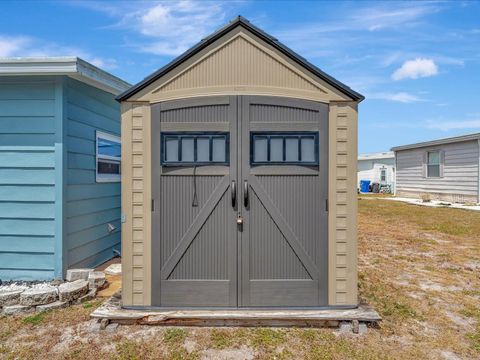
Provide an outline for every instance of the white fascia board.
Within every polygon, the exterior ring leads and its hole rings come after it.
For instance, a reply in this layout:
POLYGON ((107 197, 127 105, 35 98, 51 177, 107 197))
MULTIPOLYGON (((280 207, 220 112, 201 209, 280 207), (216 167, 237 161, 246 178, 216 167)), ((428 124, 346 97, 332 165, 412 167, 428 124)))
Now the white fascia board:
POLYGON ((394 152, 388 151, 389 152, 373 153, 365 154, 361 154, 358 156, 358 160, 368 160, 387 159, 392 159, 395 157, 394 152))
POLYGON ((461 136, 452 137, 439 139, 430 141, 423 142, 400 146, 394 147, 391 150, 395 152, 412 149, 425 147, 441 145, 446 144, 461 142, 476 140, 480 139, 480 133, 472 133, 474 134, 469 134, 461 136))
POLYGON ((81 59, 76 57, 56 57, 52 58, 0 58, 0 75, 20 76, 25 75, 65 75, 103 90, 116 95, 128 89, 131 85, 117 77, 112 75, 81 59))

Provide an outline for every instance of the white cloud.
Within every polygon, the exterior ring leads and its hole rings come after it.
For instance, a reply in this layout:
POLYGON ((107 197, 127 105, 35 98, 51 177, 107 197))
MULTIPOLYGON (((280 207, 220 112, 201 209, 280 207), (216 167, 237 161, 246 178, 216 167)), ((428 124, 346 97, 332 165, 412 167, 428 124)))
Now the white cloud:
POLYGON ((117 68, 117 63, 116 59, 110 58, 90 57, 92 56, 88 55, 84 57, 85 60, 98 67, 104 69, 112 69, 117 68))
POLYGON ((378 6, 365 8, 355 12, 353 18, 359 27, 372 31, 387 28, 395 28, 400 26, 404 26, 408 24, 414 23, 423 17, 439 10, 434 4, 420 3, 409 3, 407 6, 402 4, 396 8, 394 8, 391 3, 386 6, 378 6))
POLYGON ((457 121, 453 120, 442 120, 439 119, 435 120, 430 120, 411 122, 388 122, 384 121, 372 124, 374 126, 380 128, 389 129, 398 128, 419 129, 423 129, 436 130, 446 132, 456 130, 468 130, 473 131, 480 129, 480 119, 476 119, 460 120, 457 121))
POLYGON ((0 57, 52 57, 77 56, 103 69, 112 69, 116 67, 116 60, 109 58, 103 58, 93 55, 89 52, 79 48, 70 46, 66 46, 36 38, 22 35, 11 36, 1 35, 0 33, 0 57))
POLYGON ((24 36, 0 36, 0 57, 10 57, 15 56, 23 49, 31 43, 31 38, 24 36))
POLYGON ((161 55, 178 55, 186 50, 201 38, 214 31, 217 26, 224 22, 225 14, 221 3, 213 2, 201 2, 185 0, 178 2, 165 2, 159 3, 145 11, 135 12, 132 16, 128 15, 128 21, 126 18, 122 19, 122 24, 131 24, 138 32, 147 37, 153 38, 154 42, 148 42, 140 46, 140 50, 146 52, 161 55))
POLYGON ((375 93, 367 95, 366 96, 367 99, 378 99, 398 102, 405 103, 412 103, 414 102, 427 101, 415 95, 410 94, 405 92, 397 92, 395 93, 375 93))
POLYGON ((396 81, 408 78, 414 79, 433 76, 438 74, 438 67, 432 59, 422 58, 415 58, 417 59, 405 61, 402 66, 395 71, 392 75, 392 79, 396 81))
POLYGON ((429 129, 434 129, 444 131, 456 130, 473 129, 480 129, 480 119, 473 119, 475 120, 452 121, 426 121, 425 127, 429 129))
MULTIPOLYGON (((313 36, 317 37, 323 34, 348 31, 375 31, 381 29, 406 27, 404 26, 417 24, 419 20, 432 13, 439 11, 439 8, 432 3, 426 3, 414 2, 407 5, 400 3, 389 3, 388 5, 356 7, 355 11, 349 16, 345 17, 342 11, 342 18, 336 18, 329 22, 322 22, 299 26, 281 33, 282 38, 303 39, 309 39, 313 36)), ((334 39, 335 43, 338 43, 338 39, 334 39)))
POLYGON ((208 35, 225 22, 227 8, 237 5, 238 1, 223 2, 219 1, 206 1, 182 0, 180 1, 152 1, 118 2, 113 6, 108 3, 87 1, 83 2, 73 2, 77 6, 87 7, 92 10, 103 12, 116 19, 116 23, 108 28, 121 28, 133 30, 143 37, 139 39, 127 39, 128 46, 135 48, 139 51, 159 55, 176 56, 189 48, 203 37, 208 35))

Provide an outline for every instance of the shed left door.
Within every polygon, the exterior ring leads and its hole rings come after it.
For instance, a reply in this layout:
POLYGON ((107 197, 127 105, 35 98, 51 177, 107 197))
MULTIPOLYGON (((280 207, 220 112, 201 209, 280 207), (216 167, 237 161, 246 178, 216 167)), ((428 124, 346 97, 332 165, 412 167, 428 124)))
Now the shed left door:
MULTIPOLYGON (((237 307, 237 251, 236 204, 232 207, 232 182, 237 183, 237 97, 226 96, 170 101, 152 105, 152 192, 154 201, 152 205, 152 305, 164 307, 187 307, 191 306, 226 307, 237 307), (217 134, 228 135, 229 145, 224 163, 211 165, 203 163, 201 166, 180 164, 167 164, 161 157, 165 136, 183 136, 194 133, 199 138, 208 138, 217 134)), ((189 144, 197 144, 198 139, 189 144)))

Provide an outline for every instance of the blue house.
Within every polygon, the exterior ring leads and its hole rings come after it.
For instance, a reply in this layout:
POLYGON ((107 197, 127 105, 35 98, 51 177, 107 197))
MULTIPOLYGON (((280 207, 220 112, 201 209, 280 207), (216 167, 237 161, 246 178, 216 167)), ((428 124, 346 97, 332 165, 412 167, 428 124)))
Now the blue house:
POLYGON ((63 277, 67 268, 94 267, 119 253, 120 246, 120 107, 114 97, 131 86, 122 80, 78 58, 48 58, 36 59, 22 58, 0 59, 0 280, 45 280, 63 277))

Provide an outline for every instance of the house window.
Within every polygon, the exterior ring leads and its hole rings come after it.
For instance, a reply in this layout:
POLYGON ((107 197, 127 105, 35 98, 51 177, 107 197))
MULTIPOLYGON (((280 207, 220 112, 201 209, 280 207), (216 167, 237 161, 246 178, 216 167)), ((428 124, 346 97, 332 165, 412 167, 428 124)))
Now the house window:
POLYGON ((202 133, 183 132, 181 133, 161 133, 161 162, 162 166, 186 166, 209 165, 229 165, 229 134, 224 132, 202 133))
POLYGON ((380 178, 381 182, 386 182, 386 169, 381 169, 381 171, 380 178))
POLYGON ((438 151, 427 152, 427 177, 440 177, 440 152, 438 151))
POLYGON ((96 133, 96 182, 119 182, 121 174, 121 141, 119 137, 114 135, 98 131, 96 133))
POLYGON ((318 165, 318 133, 314 132, 265 132, 259 133, 255 132, 251 134, 251 153, 250 158, 252 165, 268 165, 272 164, 283 165, 318 165))

